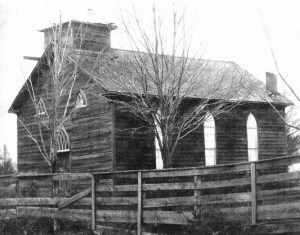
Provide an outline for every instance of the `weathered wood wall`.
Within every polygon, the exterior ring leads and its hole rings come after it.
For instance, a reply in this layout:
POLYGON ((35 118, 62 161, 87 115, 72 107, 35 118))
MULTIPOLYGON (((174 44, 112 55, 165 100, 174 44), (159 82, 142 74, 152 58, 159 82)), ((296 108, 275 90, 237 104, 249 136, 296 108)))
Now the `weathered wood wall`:
MULTIPOLYGON (((107 27, 103 26, 88 24, 84 24, 80 22, 73 21, 71 24, 66 23, 62 25, 62 38, 63 42, 72 45, 72 48, 94 51, 101 51, 110 49, 110 31, 107 27)), ((55 40, 53 35, 55 31, 52 27, 48 29, 43 31, 45 33, 44 40, 44 48, 46 48, 52 40, 55 40)))
MULTIPOLYGON (((248 162, 247 135, 247 119, 250 112, 254 115, 258 128, 259 152, 259 160, 286 156, 287 152, 287 147, 286 130, 285 125, 275 110, 269 104, 245 104, 236 107, 228 112, 218 115, 215 119, 216 128, 217 164, 244 162, 248 162)), ((138 119, 132 114, 130 115, 119 107, 116 111, 115 127, 116 129, 116 170, 143 169, 155 168, 155 157, 154 134, 149 132, 142 133, 143 129, 137 130, 139 123, 138 119)), ((173 160, 173 167, 188 167, 201 166, 205 165, 205 157, 204 134, 203 125, 180 141, 176 149, 173 160)), ((284 106, 276 107, 284 118, 284 106)))
MULTIPOLYGON (((246 105, 241 105, 225 113, 219 115, 215 118, 216 132, 217 164, 222 164, 242 162, 248 161, 247 136, 247 119, 250 112, 253 114, 256 120, 258 128, 259 154, 259 160, 286 156, 287 150, 286 128, 284 123, 274 109, 270 106, 266 104, 260 104, 252 105, 248 104, 246 105)), ((198 130, 184 138, 178 146, 173 162, 174 162, 174 167, 185 167, 200 166, 205 164, 205 155, 204 138, 203 125, 198 130)), ((284 118, 284 107, 276 107, 284 118)))
MULTIPOLYGON (((71 172, 104 171, 112 171, 138 169, 155 169, 155 157, 154 134, 146 128, 146 125, 127 109, 101 96, 101 90, 97 87, 86 91, 88 106, 76 109, 70 114, 70 118, 65 122, 64 126, 70 138, 71 150, 71 172)), ((253 114, 257 122, 259 134, 259 159, 265 159, 286 156, 286 133, 285 124, 271 106, 264 104, 244 104, 216 117, 217 164, 231 163, 248 161, 246 124, 249 113, 253 114)), ((190 134, 179 143, 173 161, 173 167, 205 166, 205 154, 203 125, 198 130, 190 134)), ((20 173, 49 172, 50 168, 43 159, 35 143, 28 137, 28 133, 22 124, 18 121, 18 165, 20 173)), ((18 113, 18 117, 36 137, 38 130, 34 127, 37 120, 36 113, 29 96, 18 113)), ((50 76, 49 70, 43 68, 42 73, 34 75, 39 77, 37 81, 37 89, 38 97, 42 97, 47 107, 51 107, 51 99, 52 95, 50 83, 46 81, 50 76)), ((91 87, 88 77, 84 73, 79 73, 74 89, 70 105, 70 110, 74 105, 78 92, 85 87, 91 87)), ((284 117, 284 106, 277 106, 279 111, 284 117)), ((49 138, 46 133, 45 138, 45 143, 49 145, 49 138)), ((59 112, 63 112, 64 100, 59 112)), ((69 70, 73 72, 74 68, 70 66, 69 70)), ((51 114, 51 108, 47 111, 51 114)))
MULTIPOLYGON (((50 172, 50 168, 46 161, 42 157, 39 151, 35 142, 31 140, 30 135, 34 137, 38 137, 39 135, 38 127, 37 123, 39 122, 33 102, 30 96, 26 95, 23 100, 24 102, 17 114, 18 119, 17 124, 17 130, 18 164, 18 171, 21 173, 35 173, 50 172)), ((37 77, 35 85, 38 96, 36 98, 38 102, 41 97, 46 105, 46 107, 51 99, 51 88, 50 83, 45 82, 50 75, 50 70, 45 70, 42 72, 38 72, 32 75, 37 77)), ((45 127, 41 128, 44 133, 45 143, 45 148, 49 149, 49 133, 45 127)), ((41 139, 37 138, 39 140, 41 139)))
MULTIPOLYGON (((71 172, 106 171, 112 171, 112 161, 111 132, 112 128, 111 109, 111 103, 106 99, 98 95, 101 90, 90 89, 86 90, 87 106, 76 109, 73 109, 78 94, 80 90, 90 86, 88 77, 80 72, 73 89, 73 93, 68 112, 73 111, 68 119, 64 124, 64 126, 70 138, 70 150, 71 172)), ((41 173, 50 172, 50 168, 42 157, 35 142, 28 137, 28 132, 18 120, 18 167, 19 173, 41 173)), ((34 136, 38 136, 37 121, 36 113, 32 101, 28 98, 18 113, 18 117, 34 136)), ((52 96, 50 83, 46 80, 50 78, 49 69, 46 73, 41 75, 37 84, 37 98, 41 97, 44 101, 48 112, 51 113, 51 106, 52 96)), ((49 132, 45 131, 44 136, 47 150, 49 151, 49 132)), ((67 101, 63 100, 58 112, 63 112, 63 107, 67 101)))
POLYGON ((142 121, 133 114, 126 108, 121 105, 115 105, 114 120, 115 118, 115 146, 114 144, 115 152, 115 171, 125 170, 146 169, 155 169, 154 143, 154 136, 149 129, 145 128, 148 125, 142 121), (143 129, 139 127, 144 126, 143 129))

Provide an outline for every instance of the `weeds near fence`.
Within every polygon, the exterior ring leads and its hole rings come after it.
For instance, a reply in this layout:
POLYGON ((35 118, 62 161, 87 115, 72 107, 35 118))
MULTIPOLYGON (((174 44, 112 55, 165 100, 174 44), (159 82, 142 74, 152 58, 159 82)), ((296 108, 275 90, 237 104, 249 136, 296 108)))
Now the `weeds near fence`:
POLYGON ((267 229, 262 226, 245 226, 241 223, 233 221, 225 221, 220 211, 215 207, 204 206, 200 206, 200 209, 194 212, 195 220, 189 221, 188 225, 181 227, 181 231, 174 234, 179 235, 179 234, 184 235, 200 235, 198 234, 205 235, 249 235, 264 234, 268 233, 267 229))
MULTIPOLYGON (((38 235, 54 234, 53 225, 53 220, 49 218, 40 218, 20 217, 18 218, 7 221, 2 221, 0 225, 0 234, 11 235, 35 235, 40 234, 38 235)), ((94 234, 91 229, 87 224, 80 221, 73 222, 62 220, 60 223, 60 232, 55 234, 62 235, 69 235, 73 234, 80 235, 92 235, 94 234)))

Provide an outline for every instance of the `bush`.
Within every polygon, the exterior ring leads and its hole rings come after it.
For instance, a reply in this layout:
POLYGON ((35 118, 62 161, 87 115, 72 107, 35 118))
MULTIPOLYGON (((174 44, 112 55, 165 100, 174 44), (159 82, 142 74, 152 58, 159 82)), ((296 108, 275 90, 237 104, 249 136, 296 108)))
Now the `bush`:
POLYGON ((11 220, 6 222, 2 229, 1 234, 14 235, 24 235, 45 234, 53 234, 53 229, 52 231, 53 223, 51 219, 43 218, 33 219, 35 218, 31 218, 19 217, 21 218, 13 219, 11 220))
POLYGON ((20 197, 37 197, 38 187, 38 186, 34 181, 30 181, 28 186, 24 187, 20 190, 20 197))
POLYGON ((16 185, 14 184, 12 184, 7 187, 1 187, 0 194, 0 198, 15 198, 16 196, 16 185))
POLYGON ((177 234, 188 235, 233 235, 264 234, 268 232, 264 227, 260 226, 245 226, 238 222, 229 221, 225 221, 223 216, 217 208, 202 206, 199 210, 195 212, 195 219, 189 222, 187 226, 182 227, 182 230, 177 234))
POLYGON ((73 222, 74 221, 69 221, 63 220, 65 221, 60 221, 60 230, 61 230, 60 234, 63 235, 75 234, 79 235, 94 235, 93 231, 92 230, 88 225, 86 222, 79 221, 73 222))

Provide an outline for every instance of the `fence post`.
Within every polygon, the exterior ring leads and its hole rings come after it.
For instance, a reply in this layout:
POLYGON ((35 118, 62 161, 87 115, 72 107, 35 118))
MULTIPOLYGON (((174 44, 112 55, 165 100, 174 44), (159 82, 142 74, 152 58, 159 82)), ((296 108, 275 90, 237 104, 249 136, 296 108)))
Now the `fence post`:
POLYGON ((16 177, 16 195, 17 199, 19 197, 21 197, 19 187, 19 178, 16 177))
POLYGON ((255 225, 257 222, 257 200, 256 183, 256 166, 255 162, 252 162, 251 165, 251 206, 252 210, 251 215, 252 221, 252 225, 255 225))
POLYGON ((198 189, 197 188, 198 182, 201 182, 200 177, 196 175, 194 177, 195 190, 194 188, 194 196, 195 202, 194 211, 195 213, 198 212, 198 211, 200 208, 198 204, 196 203, 198 203, 198 199, 201 194, 200 190, 198 189))
MULTIPOLYGON (((58 186, 58 182, 51 177, 52 185, 52 198, 55 197, 60 196, 58 195, 59 193, 58 186)), ((58 219, 53 219, 53 226, 54 234, 58 233, 60 230, 60 224, 58 219)))
POLYGON ((138 208, 137 215, 137 235, 142 235, 142 176, 141 172, 138 172, 138 206, 137 210, 138 208))
POLYGON ((96 229, 96 182, 95 177, 92 173, 92 194, 91 192, 92 199, 91 197, 92 201, 92 230, 95 231, 96 229))

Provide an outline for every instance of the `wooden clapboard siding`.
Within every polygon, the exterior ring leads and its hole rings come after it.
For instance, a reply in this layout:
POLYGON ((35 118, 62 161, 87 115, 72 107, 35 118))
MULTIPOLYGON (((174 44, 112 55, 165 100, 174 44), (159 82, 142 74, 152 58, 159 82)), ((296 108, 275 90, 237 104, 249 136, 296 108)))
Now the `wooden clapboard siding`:
POLYGON ((201 125, 197 130, 190 134, 180 141, 176 148, 173 160, 172 161, 174 167, 189 167, 205 165, 205 161, 204 157, 205 153, 204 144, 204 136, 203 125, 201 125))
MULTIPOLYGON (((93 87, 92 83, 88 83, 89 79, 85 74, 79 73, 69 107, 73 107, 80 88, 87 87, 86 95, 88 102, 88 106, 74 110, 64 125, 69 135, 71 143, 71 170, 75 172, 90 171, 113 171, 139 169, 155 169, 155 157, 154 134, 146 128, 147 124, 139 119, 129 110, 117 103, 113 104, 101 96, 101 89, 93 87)), ((259 159, 265 159, 286 156, 286 132, 284 124, 272 107, 266 104, 253 104, 245 103, 215 117, 216 126, 217 164, 244 162, 248 161, 247 142, 247 118, 250 112, 255 116, 258 125, 259 149, 259 159)), ((205 165, 205 152, 203 124, 198 129, 180 141, 175 151, 172 161, 173 167, 189 167, 205 165)), ((49 172, 50 168, 41 157, 35 143, 27 137, 28 133, 19 121, 18 126, 18 159, 20 172, 49 172)), ((33 134, 37 134, 38 130, 34 127, 36 121, 35 112, 31 102, 27 98, 17 116, 23 121, 33 134)), ((41 78, 37 80, 37 86, 38 96, 43 98, 47 108, 51 102, 51 87, 47 81, 50 75, 48 70, 42 70, 41 78)), ((278 111, 284 116, 284 106, 277 106, 278 111)), ((50 144, 46 129, 44 134, 46 143, 50 144)), ((62 113, 64 108, 60 107, 58 112, 62 113)), ((74 68, 70 64, 69 71, 74 68)), ((67 101, 63 99, 62 106, 67 101)), ((52 113, 51 108, 47 112, 52 113)))
MULTIPOLYGON (((254 115, 258 126, 259 154, 259 159, 266 159, 286 156, 286 150, 287 142, 286 138, 285 125, 277 113, 271 106, 264 104, 258 104, 254 105, 246 105, 238 107, 228 113, 223 114, 218 117, 216 121, 217 139, 217 160, 218 164, 236 162, 248 161, 247 144, 247 119, 250 112, 254 115)), ((284 115, 284 108, 280 107, 277 107, 283 117, 284 115)))
MULTIPOLYGON (((97 26, 90 24, 83 24, 80 22, 72 21, 70 25, 68 23, 62 25, 62 41, 66 40, 72 42, 74 48, 78 49, 94 51, 99 51, 108 50, 110 47, 110 29, 105 27, 97 26), (65 33, 71 29, 72 31, 72 35, 65 33)), ((44 31, 44 43, 45 49, 53 39, 53 32, 52 28, 48 28, 50 29, 44 31)))
MULTIPOLYGON (((243 104, 234 108, 215 117, 216 131, 216 141, 217 147, 216 151, 217 159, 217 164, 222 164, 244 162, 248 162, 247 137, 247 119, 250 112, 255 116, 258 127, 259 149, 259 159, 266 159, 286 156, 287 151, 286 149, 287 145, 285 125, 275 110, 270 105, 264 104, 243 104)), ((116 142, 115 146, 116 152, 116 170, 123 170, 155 168, 155 157, 154 134, 148 133, 135 133, 133 130, 138 127, 138 123, 142 123, 133 114, 129 114, 130 110, 127 110, 118 106, 115 117, 116 133, 116 142)), ((176 148, 172 161, 173 167, 186 167, 201 166, 205 165, 205 156, 204 135, 203 124, 198 129, 181 140, 176 148)), ((284 107, 278 106, 277 108, 281 115, 284 116, 284 107)))
POLYGON ((114 143, 116 159, 115 166, 115 170, 123 170, 146 169, 151 169, 155 168, 154 141, 154 135, 147 128, 135 129, 144 126, 148 125, 142 121, 138 118, 125 107, 120 105, 116 105, 115 110, 114 116, 115 124, 115 145, 114 143))
MULTIPOLYGON (((222 164, 242 162, 248 161, 247 138, 247 118, 250 112, 253 114, 256 119, 258 127, 259 149, 259 159, 266 159, 286 156, 287 152, 287 143, 285 125, 275 110, 270 106, 266 104, 244 104, 238 106, 231 110, 215 117, 216 131, 216 142, 217 148, 216 152, 217 158, 217 164, 222 164)), ((203 125, 197 130, 181 140, 177 147, 173 161, 174 167, 200 166, 205 164, 204 136, 203 125)), ((277 109, 284 118, 284 107, 279 106, 277 109)))
POLYGON ((111 132, 112 128, 111 115, 112 115, 110 103, 103 97, 96 97, 92 94, 86 94, 88 102, 87 107, 80 108, 74 112, 69 121, 69 133, 71 145, 71 159, 72 163, 71 168, 73 172, 98 171, 112 171, 112 165, 111 132))
MULTIPOLYGON (((111 104, 108 100, 101 96, 101 89, 96 89, 86 75, 78 71, 78 75, 74 87, 67 113, 71 114, 64 126, 69 136, 70 144, 71 172, 78 172, 103 171, 112 171, 112 154, 111 141, 112 123, 111 119, 112 113, 111 104), (87 102, 87 106, 76 109, 73 109, 76 101, 77 96, 80 90, 85 88, 87 102)), ((50 167, 42 157, 35 143, 28 136, 28 132, 19 120, 18 125, 18 169, 20 173, 41 173, 50 172, 50 167)), ((36 114, 32 102, 28 96, 18 114, 18 118, 23 122, 33 135, 38 135, 36 114)), ((43 99, 49 116, 51 116, 51 108, 52 96, 50 82, 46 81, 50 78, 49 70, 44 70, 37 81, 37 97, 43 99)), ((43 130, 47 151, 49 151, 49 132, 44 128, 43 130)), ((64 97, 58 110, 59 115, 63 113, 67 99, 64 97)), ((70 64, 68 68, 71 72, 74 67, 70 64)))
POLYGON ((229 112, 222 114, 215 118, 216 126, 216 140, 217 150, 216 155, 217 153, 217 164, 222 164, 247 161, 247 143, 246 120, 246 113, 243 116, 243 111, 247 112, 248 111, 236 108, 229 111, 229 112))

